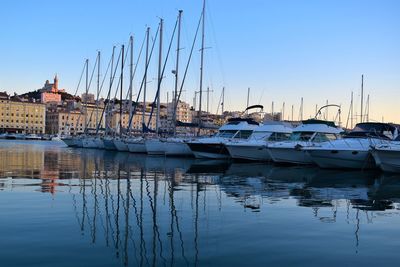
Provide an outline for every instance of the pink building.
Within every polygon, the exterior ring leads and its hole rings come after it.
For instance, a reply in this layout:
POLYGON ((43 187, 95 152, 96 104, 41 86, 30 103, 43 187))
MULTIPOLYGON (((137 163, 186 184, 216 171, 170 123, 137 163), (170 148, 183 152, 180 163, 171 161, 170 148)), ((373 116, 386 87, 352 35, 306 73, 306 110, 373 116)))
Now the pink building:
POLYGON ((46 80, 46 81, 43 88, 39 91, 41 91, 41 102, 44 103, 54 102, 61 103, 61 94, 58 93, 61 92, 65 92, 65 90, 59 90, 58 87, 58 78, 55 74, 54 83, 50 83, 49 80, 46 80))

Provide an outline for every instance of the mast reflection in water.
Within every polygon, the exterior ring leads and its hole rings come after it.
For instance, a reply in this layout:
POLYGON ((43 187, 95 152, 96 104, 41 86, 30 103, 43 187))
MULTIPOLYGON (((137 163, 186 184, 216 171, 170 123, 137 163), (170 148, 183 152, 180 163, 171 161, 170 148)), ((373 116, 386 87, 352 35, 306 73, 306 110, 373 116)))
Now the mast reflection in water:
POLYGON ((0 211, 2 215, 0 222, 0 256, 4 266, 22 265, 59 266, 232 266, 255 265, 306 265, 373 264, 391 264, 398 258, 399 212, 400 178, 372 171, 334 171, 308 167, 286 167, 269 165, 264 163, 234 163, 222 161, 156 157, 92 150, 71 149, 44 142, 39 143, 0 141, 0 211))

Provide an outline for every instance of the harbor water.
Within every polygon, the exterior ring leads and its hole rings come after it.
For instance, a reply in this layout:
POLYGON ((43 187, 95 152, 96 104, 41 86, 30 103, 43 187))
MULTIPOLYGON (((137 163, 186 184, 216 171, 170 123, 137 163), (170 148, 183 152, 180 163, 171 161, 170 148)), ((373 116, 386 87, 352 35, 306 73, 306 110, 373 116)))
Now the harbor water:
POLYGON ((395 266, 400 259, 400 175, 369 171, 322 170, 315 167, 281 166, 264 163, 240 163, 217 160, 198 160, 190 158, 170 158, 92 149, 73 149, 55 141, 30 141, 0 140, 0 266, 7 266, 355 266, 395 266))

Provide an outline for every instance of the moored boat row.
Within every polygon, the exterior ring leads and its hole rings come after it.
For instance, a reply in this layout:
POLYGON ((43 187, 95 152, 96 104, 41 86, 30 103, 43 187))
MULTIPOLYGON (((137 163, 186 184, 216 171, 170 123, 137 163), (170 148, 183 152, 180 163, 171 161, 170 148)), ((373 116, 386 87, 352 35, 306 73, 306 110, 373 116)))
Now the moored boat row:
POLYGON ((339 169, 367 169, 380 167, 383 171, 400 172, 400 139, 398 125, 379 123, 359 123, 350 133, 345 133, 343 129, 337 126, 332 122, 314 119, 306 120, 294 128, 288 122, 266 122, 260 125, 251 119, 233 118, 220 128, 216 135, 209 137, 170 137, 166 138, 158 137, 108 137, 102 138, 89 136, 65 137, 61 138, 68 146, 73 147, 92 148, 123 151, 135 153, 146 153, 150 155, 169 156, 193 156, 197 158, 251 160, 249 161, 270 161, 278 163, 297 164, 315 164, 322 168, 339 169))

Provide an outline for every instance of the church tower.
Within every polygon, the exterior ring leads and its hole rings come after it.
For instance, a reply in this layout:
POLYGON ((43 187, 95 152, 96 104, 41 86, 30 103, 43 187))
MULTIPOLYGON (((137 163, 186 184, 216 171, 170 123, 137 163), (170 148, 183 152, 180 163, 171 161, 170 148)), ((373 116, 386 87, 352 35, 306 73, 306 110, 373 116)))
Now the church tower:
POLYGON ((54 92, 58 92, 58 78, 57 73, 54 78, 54 83, 53 88, 54 92))

